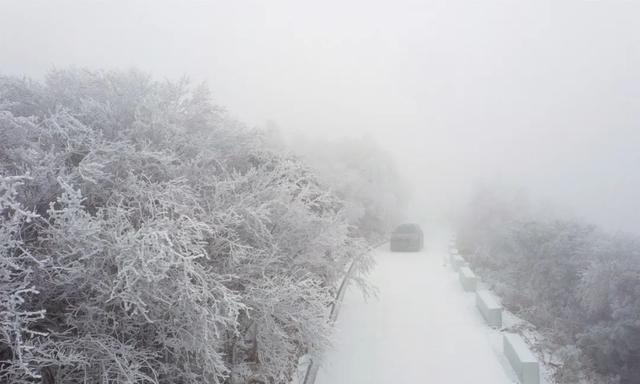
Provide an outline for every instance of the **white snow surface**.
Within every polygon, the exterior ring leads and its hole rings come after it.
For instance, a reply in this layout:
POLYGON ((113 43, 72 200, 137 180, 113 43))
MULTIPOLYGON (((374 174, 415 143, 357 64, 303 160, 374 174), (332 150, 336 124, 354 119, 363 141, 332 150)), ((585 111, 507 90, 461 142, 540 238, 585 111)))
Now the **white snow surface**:
POLYGON ((379 291, 377 297, 364 300, 357 287, 350 287, 345 295, 335 327, 333 348, 327 351, 318 373, 316 384, 385 384, 398 383, 497 384, 518 382, 502 354, 502 341, 499 332, 488 327, 476 309, 474 293, 464 293, 457 276, 447 264, 447 233, 425 237, 425 250, 418 253, 391 253, 387 243, 373 252, 377 263, 369 278, 379 291))

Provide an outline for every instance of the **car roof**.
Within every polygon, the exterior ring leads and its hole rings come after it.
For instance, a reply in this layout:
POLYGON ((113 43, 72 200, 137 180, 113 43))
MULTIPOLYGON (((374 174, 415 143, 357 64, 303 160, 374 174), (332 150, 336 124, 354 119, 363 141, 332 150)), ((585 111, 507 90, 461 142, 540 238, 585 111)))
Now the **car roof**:
POLYGON ((419 225, 414 223, 406 223, 400 225, 396 227, 395 232, 404 232, 419 231, 420 229, 419 225))

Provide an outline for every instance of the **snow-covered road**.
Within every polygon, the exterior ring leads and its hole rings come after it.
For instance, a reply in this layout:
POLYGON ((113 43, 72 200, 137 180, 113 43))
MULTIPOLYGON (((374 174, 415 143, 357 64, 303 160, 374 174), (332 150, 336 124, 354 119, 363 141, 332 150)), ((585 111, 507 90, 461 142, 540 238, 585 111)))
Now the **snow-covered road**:
POLYGON ((418 253, 390 253, 387 243, 375 251, 377 265, 370 277, 372 283, 379 289, 378 297, 366 301, 354 286, 347 291, 335 327, 334 344, 319 368, 316 384, 431 383, 462 384, 505 384, 515 382, 514 376, 503 360, 499 335, 487 327, 475 308, 473 294, 463 292, 456 275, 445 263, 447 258, 447 237, 444 233, 439 236, 425 236, 425 251, 418 253))

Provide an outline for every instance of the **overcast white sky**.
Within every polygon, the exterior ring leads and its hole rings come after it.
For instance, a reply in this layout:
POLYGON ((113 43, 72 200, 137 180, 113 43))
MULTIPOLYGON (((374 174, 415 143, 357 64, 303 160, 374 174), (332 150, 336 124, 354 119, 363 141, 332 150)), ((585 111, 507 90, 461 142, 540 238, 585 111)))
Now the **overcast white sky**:
POLYGON ((132 66, 172 80, 183 75, 209 82, 217 102, 249 125, 262 125, 270 119, 286 130, 332 137, 370 133, 397 158, 399 166, 417 175, 416 184, 432 205, 459 200, 477 180, 482 179, 523 186, 535 196, 547 198, 613 230, 640 231, 640 1, 626 0, 538 0, 306 1, 298 0, 242 1, 124 1, 0 0, 0 73, 38 77, 52 67, 127 68, 132 66))

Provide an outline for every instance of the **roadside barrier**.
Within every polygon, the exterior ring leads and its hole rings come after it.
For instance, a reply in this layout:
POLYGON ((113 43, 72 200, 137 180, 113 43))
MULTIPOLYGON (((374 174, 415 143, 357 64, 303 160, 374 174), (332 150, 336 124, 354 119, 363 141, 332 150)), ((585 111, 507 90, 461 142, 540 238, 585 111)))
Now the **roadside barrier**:
POLYGON ((512 333, 505 333, 503 336, 503 352, 507 358, 522 384, 539 384, 540 380, 539 376, 539 365, 537 360, 520 335, 512 333))
POLYGON ((466 266, 467 264, 463 257, 459 254, 455 254, 451 256, 451 264, 454 270, 454 271, 459 272, 461 268, 466 266))
MULTIPOLYGON (((359 257, 353 259, 342 280, 330 309, 329 320, 330 324, 333 325, 337 318, 349 281, 349 279, 353 272, 356 263, 359 257)), ((313 359, 309 359, 309 362, 302 384, 314 384, 320 367, 320 363, 313 359)), ((386 243, 386 240, 373 246, 369 252, 370 252, 386 243)))
POLYGON ((489 326, 500 329, 502 326, 502 311, 503 309, 497 298, 488 290, 478 290, 476 293, 476 305, 479 311, 482 315, 489 326))
MULTIPOLYGON (((476 306, 488 325, 499 330, 502 326, 502 318, 503 308, 498 299, 489 290, 478 290, 479 279, 471 269, 466 261, 458 252, 452 240, 449 248, 450 256, 450 263, 454 271, 458 272, 460 282, 465 292, 471 292, 475 291, 476 306)), ((527 345, 523 338, 519 334, 503 332, 503 353, 518 378, 520 384, 540 384, 540 366, 536 357, 527 345)))
POLYGON ((464 266, 459 269, 459 279, 463 288, 467 292, 474 292, 476 289, 478 278, 469 267, 464 266))

